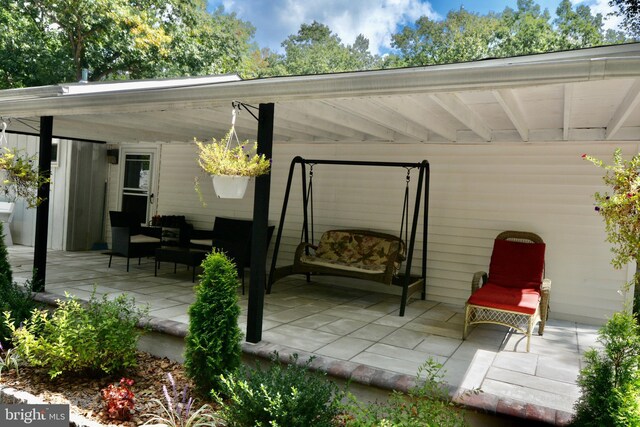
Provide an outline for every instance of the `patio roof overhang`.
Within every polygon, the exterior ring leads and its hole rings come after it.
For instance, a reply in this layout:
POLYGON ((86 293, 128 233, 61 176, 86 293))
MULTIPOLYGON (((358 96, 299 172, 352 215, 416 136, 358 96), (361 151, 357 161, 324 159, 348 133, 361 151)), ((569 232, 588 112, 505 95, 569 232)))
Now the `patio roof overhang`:
MULTIPOLYGON (((250 104, 275 103, 274 142, 401 142, 472 143, 501 142, 638 140, 640 132, 640 43, 438 66, 304 76, 243 80, 231 75, 200 78, 107 83, 72 84, 0 91, 0 116, 11 120, 9 131, 39 134, 39 116, 54 116, 53 136, 62 138, 111 142, 192 141, 194 137, 205 139, 225 133, 229 129, 231 101, 238 100, 250 104)), ((256 123, 248 114, 240 114, 236 127, 242 137, 255 138, 256 123)))

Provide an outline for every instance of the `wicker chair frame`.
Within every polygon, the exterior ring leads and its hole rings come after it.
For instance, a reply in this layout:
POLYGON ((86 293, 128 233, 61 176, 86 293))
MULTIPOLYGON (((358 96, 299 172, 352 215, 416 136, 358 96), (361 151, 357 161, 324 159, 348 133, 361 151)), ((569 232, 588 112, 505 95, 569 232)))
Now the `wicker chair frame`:
MULTIPOLYGON (((541 296, 539 305, 533 314, 527 314, 514 310, 505 310, 466 303, 463 339, 467 337, 470 325, 479 324, 495 324, 512 328, 527 336, 526 351, 530 352, 530 339, 535 325, 539 323, 538 331, 539 335, 543 335, 545 325, 548 317, 551 283, 550 279, 544 277, 540 290, 541 296)), ((504 231, 497 236, 495 240, 506 240, 527 243, 544 243, 541 237, 534 233, 518 231, 504 231)), ((482 286, 488 282, 488 274, 482 270, 474 274, 471 285, 472 295, 482 286)))

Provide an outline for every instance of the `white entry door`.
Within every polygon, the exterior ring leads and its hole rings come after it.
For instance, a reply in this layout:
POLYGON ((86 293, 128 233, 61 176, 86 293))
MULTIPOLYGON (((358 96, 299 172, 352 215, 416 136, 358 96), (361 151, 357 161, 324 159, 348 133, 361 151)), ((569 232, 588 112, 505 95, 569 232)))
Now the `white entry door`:
POLYGON ((120 209, 125 212, 130 212, 137 215, 140 223, 147 223, 155 213, 155 198, 157 182, 157 148, 144 149, 124 148, 121 153, 122 164, 121 173, 121 192, 120 209))

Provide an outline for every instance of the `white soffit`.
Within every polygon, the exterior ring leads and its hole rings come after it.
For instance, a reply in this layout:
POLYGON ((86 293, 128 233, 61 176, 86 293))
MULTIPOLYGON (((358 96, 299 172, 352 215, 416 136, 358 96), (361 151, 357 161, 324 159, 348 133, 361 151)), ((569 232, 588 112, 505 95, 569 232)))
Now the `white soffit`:
MULTIPOLYGON (((254 105, 270 102, 276 103, 275 142, 401 142, 472 143, 586 140, 640 140, 640 43, 632 44, 439 66, 320 75, 270 78, 244 81, 233 75, 177 79, 65 85, 0 91, 0 116, 13 118, 10 130, 37 133, 40 115, 53 115, 55 136, 112 142, 131 141, 191 141, 225 133, 230 124, 231 101, 238 100, 254 105)), ((255 138, 256 122, 248 113, 242 111, 236 127, 248 138, 255 138)))

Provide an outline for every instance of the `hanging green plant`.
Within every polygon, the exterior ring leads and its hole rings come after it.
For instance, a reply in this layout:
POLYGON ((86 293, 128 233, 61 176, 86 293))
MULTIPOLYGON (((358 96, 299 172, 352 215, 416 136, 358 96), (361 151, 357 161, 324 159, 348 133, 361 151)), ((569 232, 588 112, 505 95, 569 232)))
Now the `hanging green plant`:
POLYGON ((230 147, 229 143, 235 133, 233 128, 221 139, 217 141, 214 137, 211 143, 206 143, 195 140, 199 150, 199 154, 198 163, 202 169, 210 175, 243 176, 253 177, 263 175, 268 173, 272 162, 263 155, 257 154, 257 142, 251 143, 247 140, 240 143, 235 147, 230 147))
POLYGON ((0 154, 0 171, 2 171, 2 187, 0 190, 7 197, 11 199, 19 198, 23 198, 27 203, 30 208, 38 206, 43 200, 37 196, 38 187, 50 181, 48 178, 40 176, 36 163, 36 156, 23 155, 21 152, 14 148, 2 147, 0 154))

